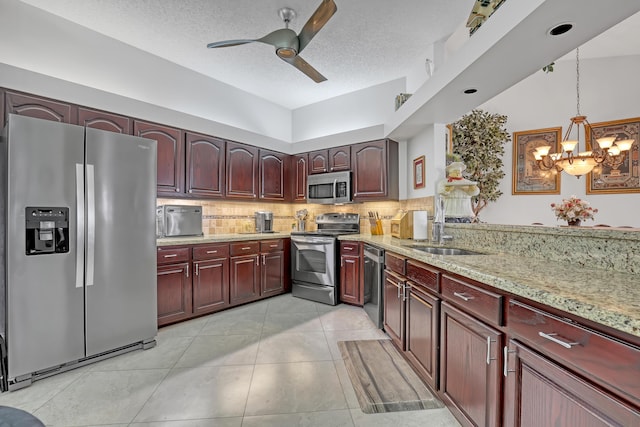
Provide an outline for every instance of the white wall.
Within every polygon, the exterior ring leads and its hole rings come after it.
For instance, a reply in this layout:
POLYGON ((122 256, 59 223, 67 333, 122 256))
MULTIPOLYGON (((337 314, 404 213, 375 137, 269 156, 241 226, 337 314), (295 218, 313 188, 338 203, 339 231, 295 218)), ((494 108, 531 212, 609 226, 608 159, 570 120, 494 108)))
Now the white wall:
MULTIPOLYGON (((406 175, 405 180, 407 187, 406 199, 420 198, 435 195, 437 181, 445 177, 445 173, 444 168, 446 156, 446 138, 447 130, 446 125, 440 124, 431 124, 418 134, 407 142, 407 150, 406 158, 400 158, 400 171, 404 170, 406 175), (413 189, 413 160, 423 155, 425 156, 425 188, 413 189)), ((401 173, 400 178, 402 183, 403 177, 401 173)))
MULTIPOLYGON (((294 142, 311 140, 325 136, 364 129, 383 124, 395 110, 395 96, 406 91, 405 79, 401 78, 320 102, 294 110, 292 115, 293 125, 292 138, 294 142)), ((382 128, 380 128, 379 138, 383 137, 382 128)))
MULTIPOLYGON (((34 75, 25 76, 24 80, 8 81, 4 73, 0 74, 0 85, 80 104, 127 114, 126 112, 109 108, 113 99, 99 96, 100 90, 210 121, 209 128, 218 125, 217 136, 234 139, 228 132, 234 127, 243 131, 252 139, 244 141, 258 145, 272 144, 274 140, 291 142, 291 111, 285 108, 160 58, 18 1, 0 0, 0 62, 19 70, 26 70, 99 90, 91 93, 78 88, 61 93, 49 84, 45 90, 34 90, 34 75)), ((136 111, 130 115, 153 121, 160 121, 155 110, 141 108, 136 104, 136 111)), ((181 126, 181 114, 174 114, 173 121, 161 120, 164 124, 181 126)))
MULTIPOLYGON (((583 197, 599 210, 594 222, 588 221, 586 225, 599 223, 640 227, 640 193, 586 195, 586 176, 579 179, 563 173, 561 179, 561 195, 512 195, 512 164, 513 142, 505 147, 504 163, 506 175, 500 186, 503 194, 497 202, 491 204, 480 212, 481 221, 491 223, 514 224, 529 224, 539 222, 549 225, 563 224, 557 221, 549 205, 571 195, 583 197)), ((576 60, 556 62, 554 72, 548 73, 538 72, 479 107, 490 112, 508 115, 507 129, 511 132, 562 126, 564 135, 572 117, 576 115, 576 60)), ((640 117, 640 88, 637 77, 637 71, 640 67, 640 55, 614 58, 580 60, 580 112, 588 117, 589 123, 594 123, 620 119, 640 117)))

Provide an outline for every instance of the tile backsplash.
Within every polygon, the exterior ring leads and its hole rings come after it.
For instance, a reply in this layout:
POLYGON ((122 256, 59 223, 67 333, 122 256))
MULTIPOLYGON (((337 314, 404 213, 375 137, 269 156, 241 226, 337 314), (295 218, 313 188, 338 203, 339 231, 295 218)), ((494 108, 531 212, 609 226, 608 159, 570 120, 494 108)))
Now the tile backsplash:
POLYGON ((162 199, 157 199, 157 205, 169 204, 188 205, 203 205, 203 233, 208 234, 228 234, 251 231, 255 230, 254 217, 254 212, 264 210, 273 212, 274 218, 273 231, 290 232, 295 221, 295 212, 302 209, 307 209, 308 213, 306 224, 306 230, 316 230, 315 215, 332 212, 342 212, 359 213, 361 218, 360 223, 362 233, 366 234, 370 232, 368 219, 368 211, 376 211, 382 219, 384 234, 390 234, 390 222, 399 210, 433 210, 433 197, 422 198, 399 201, 388 201, 357 203, 342 205, 327 205, 295 203, 239 202, 223 200, 162 199))

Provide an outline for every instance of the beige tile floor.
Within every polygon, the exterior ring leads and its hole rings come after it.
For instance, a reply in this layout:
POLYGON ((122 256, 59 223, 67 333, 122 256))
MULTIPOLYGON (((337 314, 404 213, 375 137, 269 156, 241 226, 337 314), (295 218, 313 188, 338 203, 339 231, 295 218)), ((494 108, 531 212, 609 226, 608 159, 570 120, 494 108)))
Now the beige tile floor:
POLYGON ((38 381, 28 388, 0 395, 0 405, 12 406, 31 412, 49 426, 207 427, 212 426, 235 427, 292 426, 319 427, 348 426, 439 427, 460 426, 447 409, 442 409, 367 415, 360 409, 336 343, 342 340, 387 338, 383 332, 375 328, 362 309, 345 305, 329 306, 295 298, 287 294, 160 329, 156 348, 133 352, 38 381))

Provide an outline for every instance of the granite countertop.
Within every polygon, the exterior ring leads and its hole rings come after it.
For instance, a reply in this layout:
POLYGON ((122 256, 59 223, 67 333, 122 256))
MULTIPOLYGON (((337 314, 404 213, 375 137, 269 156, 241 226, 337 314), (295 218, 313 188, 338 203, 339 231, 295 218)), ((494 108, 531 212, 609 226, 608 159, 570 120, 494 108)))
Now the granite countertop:
POLYGON ((274 232, 272 233, 247 233, 219 234, 196 236, 170 237, 157 239, 157 246, 160 247, 164 246, 183 245, 230 242, 256 240, 265 240, 286 238, 290 237, 290 233, 286 232, 274 232))
POLYGON ((570 263, 559 263, 544 259, 511 255, 502 253, 450 256, 434 255, 418 251, 406 246, 418 244, 412 240, 402 240, 385 235, 379 236, 362 234, 358 235, 341 236, 342 240, 362 241, 426 263, 511 293, 555 308, 635 336, 640 338, 640 276, 631 273, 575 266, 570 263))

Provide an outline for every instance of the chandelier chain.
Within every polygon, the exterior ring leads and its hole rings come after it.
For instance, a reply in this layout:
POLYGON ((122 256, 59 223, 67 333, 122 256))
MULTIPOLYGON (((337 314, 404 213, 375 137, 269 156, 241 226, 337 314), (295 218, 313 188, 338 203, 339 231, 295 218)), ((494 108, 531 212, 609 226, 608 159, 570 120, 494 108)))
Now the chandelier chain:
POLYGON ((579 57, 579 50, 580 49, 576 48, 576 94, 577 92, 576 100, 577 116, 580 116, 580 84, 580 78, 579 57))

